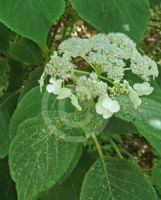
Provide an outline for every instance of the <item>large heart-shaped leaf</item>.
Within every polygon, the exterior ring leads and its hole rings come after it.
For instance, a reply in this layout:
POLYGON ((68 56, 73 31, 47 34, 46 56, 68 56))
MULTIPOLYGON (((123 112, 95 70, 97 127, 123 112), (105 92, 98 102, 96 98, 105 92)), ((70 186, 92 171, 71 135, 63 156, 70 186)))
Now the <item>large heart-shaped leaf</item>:
POLYGON ((133 1, 129 0, 95 0, 70 0, 74 8, 83 19, 84 19, 100 31, 103 32, 107 33, 112 32, 124 32, 137 42, 141 39, 146 28, 148 20, 149 14, 149 8, 148 1, 146 0, 133 1))
POLYGON ((157 197, 154 190, 150 184, 136 166, 129 162, 124 160, 113 158, 107 158, 106 160, 105 158, 104 168, 102 162, 99 160, 95 162, 86 175, 82 186, 81 196, 80 200, 116 200, 157 200, 157 197))
POLYGON ((53 118, 52 121, 56 124, 52 126, 52 128, 45 123, 41 115, 23 122, 19 127, 18 133, 12 141, 10 150, 9 155, 9 160, 11 176, 15 180, 18 194, 18 198, 22 200, 32 200, 36 198, 39 194, 46 191, 63 178, 70 169, 71 167, 73 170, 73 162, 74 166, 79 157, 81 149, 80 147, 80 143, 66 142, 60 137, 59 132, 62 132, 67 135, 69 132, 70 136, 73 132, 73 134, 80 132, 79 130, 72 130, 66 129, 62 126, 58 130, 56 125, 61 123, 60 119, 53 118))
POLYGON ((11 0, 13 1, 7 0, 0 0, 0 20, 7 26, 15 32, 32 40, 36 42, 42 47, 46 47, 47 37, 50 28, 53 22, 59 18, 62 14, 64 10, 65 5, 64 0, 42 0, 44 1, 36 0, 11 0))

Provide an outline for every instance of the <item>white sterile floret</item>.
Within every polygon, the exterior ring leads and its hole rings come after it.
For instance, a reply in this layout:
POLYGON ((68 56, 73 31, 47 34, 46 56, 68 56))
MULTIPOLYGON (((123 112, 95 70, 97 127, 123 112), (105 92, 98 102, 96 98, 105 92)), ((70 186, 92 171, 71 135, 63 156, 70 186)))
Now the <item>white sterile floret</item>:
POLYGON ((78 96, 82 98, 86 98, 89 99, 94 98, 98 96, 106 94, 107 90, 107 84, 104 82, 99 80, 97 75, 95 74, 97 73, 92 73, 91 72, 90 77, 85 76, 81 76, 77 79, 76 84, 76 91, 78 96))
POLYGON ((53 93, 53 94, 57 95, 57 99, 61 99, 60 100, 62 99, 69 98, 71 99, 71 103, 80 111, 82 110, 81 106, 79 105, 77 97, 73 94, 72 93, 71 89, 63 87, 62 86, 63 80, 59 79, 56 80, 55 78, 50 78, 49 83, 51 83, 47 85, 46 89, 49 93, 53 93))
POLYGON ((114 113, 118 112, 120 110, 120 106, 118 102, 119 101, 113 100, 108 96, 108 94, 105 95, 100 97, 99 96, 98 102, 96 104, 96 111, 98 114, 103 115, 103 118, 108 119, 106 118, 110 118, 113 114, 114 113))
POLYGON ((51 76, 60 78, 66 80, 72 76, 74 72, 75 65, 71 62, 71 58, 69 56, 65 55, 60 56, 56 53, 58 52, 54 52, 54 54, 52 55, 50 60, 49 63, 46 64, 45 73, 51 75, 51 76))
POLYGON ((85 57, 87 53, 91 50, 89 44, 88 39, 84 39, 76 37, 72 37, 74 38, 70 38, 64 41, 59 45, 59 49, 58 49, 60 53, 63 53, 69 56, 74 58, 79 57, 85 57))
POLYGON ((154 80, 156 76, 157 77, 159 72, 158 71, 157 64, 147 56, 143 56, 139 53, 135 53, 132 58, 131 61, 131 68, 133 73, 136 74, 144 80, 147 81, 149 81, 150 77, 153 77, 154 80))
POLYGON ((116 47, 122 50, 122 58, 126 59, 130 59, 134 52, 138 50, 136 50, 136 45, 126 34, 122 33, 109 33, 107 36, 108 40, 116 47))
POLYGON ((142 102, 140 98, 139 97, 139 96, 136 91, 131 88, 129 90, 129 97, 134 106, 135 109, 137 109, 140 104, 141 106, 141 102, 142 102))
POLYGON ((145 83, 140 83, 142 84, 138 83, 134 84, 133 87, 135 91, 136 91, 139 96, 148 95, 150 95, 153 91, 153 87, 151 87, 149 82, 143 82, 145 83))

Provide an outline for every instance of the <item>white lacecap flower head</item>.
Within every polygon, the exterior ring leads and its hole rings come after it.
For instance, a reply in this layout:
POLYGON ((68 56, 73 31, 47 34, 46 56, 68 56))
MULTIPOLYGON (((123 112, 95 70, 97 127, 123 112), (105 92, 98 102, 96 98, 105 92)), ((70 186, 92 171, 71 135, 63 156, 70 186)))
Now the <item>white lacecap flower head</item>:
POLYGON ((88 39, 84 39, 75 37, 63 41, 59 46, 58 51, 53 54, 50 60, 46 65, 45 70, 40 80, 40 86, 43 86, 45 77, 48 75, 52 78, 46 88, 48 92, 57 95, 58 99, 70 98, 73 105, 79 110, 82 110, 78 102, 78 98, 88 99, 92 99, 98 98, 98 101, 96 105, 96 109, 97 113, 102 114, 104 118, 110 117, 115 111, 119 110, 119 105, 117 101, 112 99, 108 96, 107 92, 112 96, 117 96, 127 94, 136 109, 141 103, 140 96, 152 94, 153 89, 149 83, 150 79, 158 76, 157 64, 147 56, 142 56, 136 48, 136 44, 126 35, 122 33, 100 34, 95 35, 88 39), (132 88, 129 83, 124 78, 126 74, 126 70, 129 70, 144 80, 144 83, 135 83, 132 88), (84 72, 85 67, 91 67, 92 72, 84 72), (70 80, 70 85, 73 89, 64 86, 65 83, 69 83, 70 80), (106 84, 110 81, 110 87, 106 84))
POLYGON ((101 115, 103 115, 103 118, 107 119, 108 118, 109 118, 114 114, 112 113, 116 113, 120 110, 120 106, 117 100, 112 100, 108 95, 107 93, 106 95, 99 97, 98 102, 96 104, 96 112, 101 115))

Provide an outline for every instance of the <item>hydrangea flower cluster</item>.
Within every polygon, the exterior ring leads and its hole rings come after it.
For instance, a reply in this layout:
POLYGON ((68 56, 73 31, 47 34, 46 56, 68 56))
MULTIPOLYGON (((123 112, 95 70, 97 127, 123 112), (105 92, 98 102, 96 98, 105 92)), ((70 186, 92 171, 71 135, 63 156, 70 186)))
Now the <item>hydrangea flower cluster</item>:
POLYGON ((44 72, 40 80, 40 86, 43 86, 44 79, 48 76, 50 77, 49 82, 46 88, 47 91, 56 95, 58 99, 70 98, 73 105, 80 111, 82 110, 78 102, 82 99, 90 99, 96 102, 95 108, 97 113, 103 116, 103 118, 107 119, 120 110, 120 106, 118 101, 113 97, 125 94, 128 95, 135 108, 137 108, 141 103, 140 96, 152 94, 153 89, 149 83, 152 78, 155 79, 158 75, 157 64, 147 56, 142 56, 136 48, 136 44, 126 35, 122 33, 100 34, 93 35, 90 39, 73 37, 62 42, 59 46, 57 51, 51 57, 50 61, 46 64, 44 72), (125 78, 127 73, 132 73, 140 78, 140 83, 136 83, 132 86, 125 78))

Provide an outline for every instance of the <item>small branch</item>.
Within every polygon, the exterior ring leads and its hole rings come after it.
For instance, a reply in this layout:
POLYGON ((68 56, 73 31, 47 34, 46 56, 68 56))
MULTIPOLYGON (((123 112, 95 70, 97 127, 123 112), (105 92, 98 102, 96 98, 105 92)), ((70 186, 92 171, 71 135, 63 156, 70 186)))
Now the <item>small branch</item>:
POLYGON ((113 140, 111 137, 110 142, 111 144, 118 155, 121 159, 124 159, 123 156, 120 151, 117 145, 113 140))

